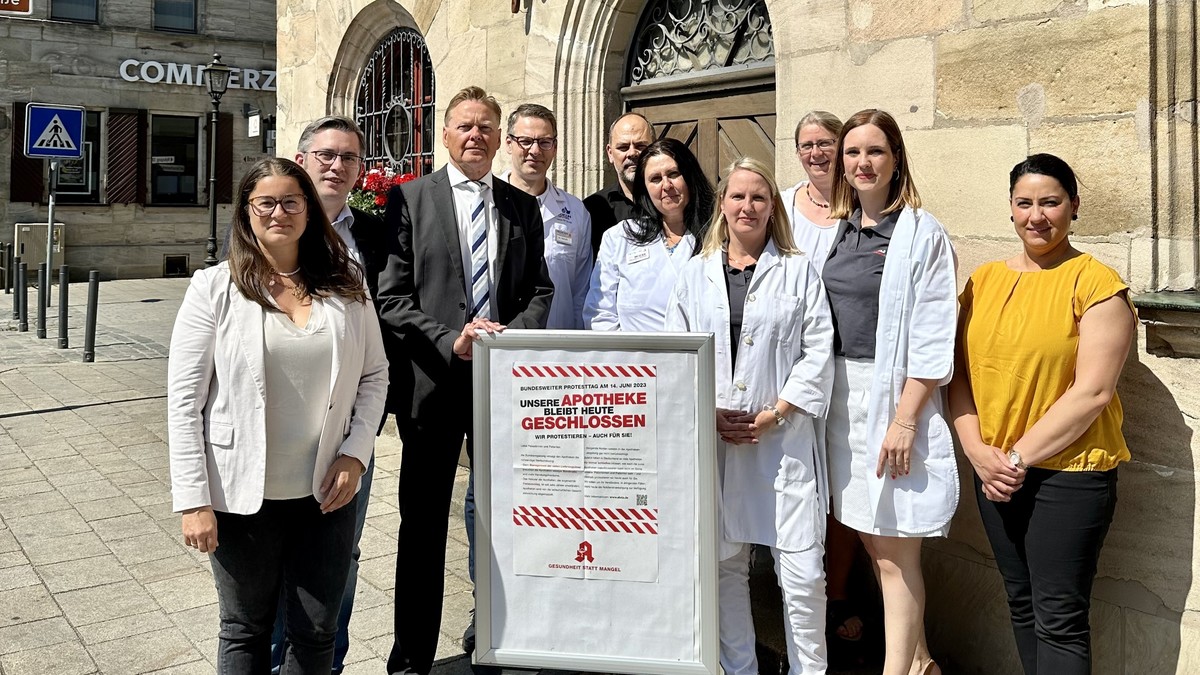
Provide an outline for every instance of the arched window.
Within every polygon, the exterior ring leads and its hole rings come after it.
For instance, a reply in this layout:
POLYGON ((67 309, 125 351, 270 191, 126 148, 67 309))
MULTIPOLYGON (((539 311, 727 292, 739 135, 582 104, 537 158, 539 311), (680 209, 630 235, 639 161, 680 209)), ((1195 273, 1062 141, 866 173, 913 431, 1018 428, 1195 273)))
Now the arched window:
POLYGON ((434 73, 424 39, 417 31, 407 28, 398 28, 380 42, 364 69, 359 85, 356 103, 356 119, 366 135, 367 145, 364 154, 368 167, 381 163, 392 166, 397 172, 421 176, 432 172, 435 128, 435 104, 434 73))
POLYGON ((667 77, 700 74, 710 75, 719 71, 773 64, 773 40, 771 23, 764 0, 655 0, 643 11, 633 43, 627 81, 632 85, 667 77))

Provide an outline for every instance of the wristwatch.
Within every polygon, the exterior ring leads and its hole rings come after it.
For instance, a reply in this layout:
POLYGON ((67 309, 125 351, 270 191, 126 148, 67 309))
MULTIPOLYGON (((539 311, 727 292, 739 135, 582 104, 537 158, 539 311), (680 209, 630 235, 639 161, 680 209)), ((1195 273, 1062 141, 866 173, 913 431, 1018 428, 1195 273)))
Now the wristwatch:
POLYGON ((780 411, 773 405, 768 404, 763 407, 763 411, 769 411, 773 413, 775 417, 777 426, 781 426, 785 424, 786 419, 780 411))
POLYGON ((1028 469, 1028 466, 1023 460, 1019 452, 1013 449, 1008 452, 1008 458, 1014 467, 1023 470, 1028 469))

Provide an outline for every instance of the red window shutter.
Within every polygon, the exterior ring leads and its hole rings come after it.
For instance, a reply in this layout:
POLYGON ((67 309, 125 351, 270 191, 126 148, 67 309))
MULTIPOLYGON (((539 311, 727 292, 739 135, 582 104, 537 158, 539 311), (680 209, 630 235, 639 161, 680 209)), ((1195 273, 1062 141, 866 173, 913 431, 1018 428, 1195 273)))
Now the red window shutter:
POLYGON ((142 111, 110 111, 107 122, 108 151, 107 160, 107 194, 108 202, 114 204, 145 203, 144 133, 141 123, 142 111))
POLYGON ((13 105, 11 146, 10 177, 10 202, 26 202, 39 203, 43 202, 45 189, 43 160, 27 158, 24 154, 26 106, 27 102, 15 102, 13 105))

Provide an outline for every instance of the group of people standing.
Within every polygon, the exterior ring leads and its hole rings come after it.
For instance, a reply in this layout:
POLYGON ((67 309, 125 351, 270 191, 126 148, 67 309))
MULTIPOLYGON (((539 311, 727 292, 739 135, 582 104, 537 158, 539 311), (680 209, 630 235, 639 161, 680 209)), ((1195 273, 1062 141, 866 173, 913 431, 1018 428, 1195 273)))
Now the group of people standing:
MULTIPOLYGON (((1026 673, 1089 673, 1089 597, 1099 552, 1115 507, 1117 465, 1128 458, 1115 386, 1136 326, 1126 287, 1114 272, 1071 246, 1068 232, 1080 206, 1075 174, 1056 156, 1034 155, 1012 169, 1009 186, 1013 223, 1022 245, 1014 257, 979 267, 959 296, 953 246, 946 230, 922 205, 899 126, 886 111, 866 109, 844 121, 819 110, 805 115, 795 129, 796 152, 807 179, 780 193, 771 168, 752 158, 737 159, 714 189, 685 143, 655 136, 649 120, 631 112, 612 122, 606 152, 619 181, 581 202, 546 179, 558 146, 557 119, 544 106, 522 104, 507 119, 505 141, 513 167, 498 178, 490 172, 501 141, 501 107, 481 89, 468 86, 447 105, 442 138, 451 158, 445 168, 391 190, 384 221, 346 206, 346 196, 362 171, 363 135, 350 119, 317 119, 302 135, 295 161, 272 158, 254 165, 237 192, 227 261, 196 274, 180 309, 171 346, 168 397, 174 509, 183 513, 184 543, 211 554, 221 615, 220 672, 341 672, 371 475, 373 439, 386 412, 393 412, 402 441, 394 640, 388 673, 429 673, 440 630, 449 503, 461 446, 473 457, 470 359, 480 336, 514 328, 709 332, 715 337, 718 458, 720 662, 728 675, 758 673, 748 580, 752 545, 770 549, 783 597, 790 673, 823 673, 827 670, 826 622, 841 640, 861 637, 863 625, 847 598, 847 570, 859 541, 870 556, 884 600, 885 675, 940 672, 925 642, 921 546, 924 538, 945 536, 960 497, 951 423, 975 472, 976 497, 1008 594, 1018 650, 1026 673)), ((466 510, 473 576, 473 507, 466 510)))

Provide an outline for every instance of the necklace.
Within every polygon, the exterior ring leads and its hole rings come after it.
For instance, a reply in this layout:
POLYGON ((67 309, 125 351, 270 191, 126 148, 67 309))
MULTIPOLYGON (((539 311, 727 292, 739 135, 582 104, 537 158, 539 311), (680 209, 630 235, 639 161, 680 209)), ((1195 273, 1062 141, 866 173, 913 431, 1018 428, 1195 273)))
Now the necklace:
POLYGON ((664 226, 663 233, 664 245, 668 253, 672 253, 682 240, 684 235, 681 233, 672 243, 671 238, 673 234, 669 229, 664 226))
POLYGON ((830 203, 822 203, 813 198, 809 190, 812 184, 808 183, 805 187, 805 196, 809 199, 811 203, 821 208, 826 209, 830 207, 830 203))
POLYGON ((288 289, 292 296, 299 300, 303 301, 308 295, 307 291, 299 280, 294 280, 291 278, 300 272, 300 268, 298 267, 290 272, 282 272, 272 269, 272 275, 268 282, 268 287, 273 288, 276 284, 276 275, 293 281, 292 285, 284 284, 280 284, 288 289))

